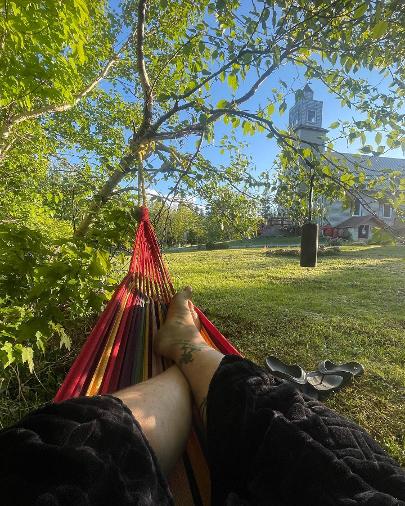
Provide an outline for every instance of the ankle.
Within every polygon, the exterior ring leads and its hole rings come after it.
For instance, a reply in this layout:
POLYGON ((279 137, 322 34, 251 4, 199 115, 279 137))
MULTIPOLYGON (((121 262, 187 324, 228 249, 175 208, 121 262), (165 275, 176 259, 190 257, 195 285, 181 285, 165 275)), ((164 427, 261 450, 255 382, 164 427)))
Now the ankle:
POLYGON ((171 356, 170 358, 180 367, 194 362, 195 358, 208 351, 214 349, 206 343, 199 333, 198 335, 191 338, 185 339, 181 338, 174 340, 172 347, 170 351, 171 356))

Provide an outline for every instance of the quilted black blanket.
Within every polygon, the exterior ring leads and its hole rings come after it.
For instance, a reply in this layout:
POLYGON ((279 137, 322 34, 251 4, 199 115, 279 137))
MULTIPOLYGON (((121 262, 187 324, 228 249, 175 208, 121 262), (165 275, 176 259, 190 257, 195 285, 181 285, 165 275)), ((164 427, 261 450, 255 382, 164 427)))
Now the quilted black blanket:
POLYGON ((359 426, 329 409, 322 403, 305 397, 290 384, 276 379, 252 362, 233 356, 226 356, 211 382, 207 408, 209 450, 213 483, 214 505, 326 506, 405 506, 405 473, 395 461, 359 426))
MULTIPOLYGON (((321 403, 305 397, 290 384, 276 379, 252 362, 233 356, 225 356, 211 383, 207 401, 207 439, 213 486, 213 506, 394 506, 405 505, 405 474, 394 460, 360 427, 327 408, 321 403)), ((138 506, 173 505, 173 499, 153 451, 129 409, 118 399, 110 395, 88 398, 77 398, 57 404, 49 404, 30 414, 14 426, 0 432, 0 485, 2 506, 138 506)), ((188 503, 180 506, 202 506, 188 503)))

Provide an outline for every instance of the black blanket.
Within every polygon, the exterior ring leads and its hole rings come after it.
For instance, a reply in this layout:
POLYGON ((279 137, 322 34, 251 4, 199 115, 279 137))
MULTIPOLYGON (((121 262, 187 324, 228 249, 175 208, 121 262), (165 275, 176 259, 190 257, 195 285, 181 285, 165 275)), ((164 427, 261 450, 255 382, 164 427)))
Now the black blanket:
MULTIPOLYGON (((405 506, 405 475, 397 463, 362 429, 318 402, 304 397, 289 384, 281 382, 251 362, 238 357, 226 356, 211 381, 207 404, 207 425, 208 446, 213 485, 213 506, 233 505, 278 506, 405 506)), ((0 506, 148 506, 173 504, 167 484, 160 470, 155 456, 140 428, 128 409, 121 401, 111 396, 99 396, 91 398, 80 398, 46 406, 30 414, 13 427, 0 431, 0 506)))
POLYGON ((405 506, 405 474, 398 464, 359 426, 329 409, 323 404, 305 397, 290 384, 276 379, 251 362, 237 357, 228 356, 224 358, 211 383, 207 407, 209 447, 213 480, 214 505, 222 505, 319 506, 395 506, 405 506))

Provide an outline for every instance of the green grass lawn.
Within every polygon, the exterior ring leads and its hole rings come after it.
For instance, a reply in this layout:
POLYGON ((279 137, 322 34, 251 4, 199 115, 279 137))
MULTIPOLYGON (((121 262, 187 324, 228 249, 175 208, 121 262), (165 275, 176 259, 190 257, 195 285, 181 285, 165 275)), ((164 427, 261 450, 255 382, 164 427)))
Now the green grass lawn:
POLYGON ((165 255, 171 274, 178 288, 185 284, 193 285, 195 302, 245 356, 261 364, 266 356, 272 354, 290 363, 298 363, 311 371, 322 358, 337 361, 357 360, 363 364, 367 372, 351 386, 332 396, 327 402, 329 406, 350 417, 363 426, 396 458, 405 464, 405 247, 352 246, 343 248, 341 256, 320 258, 317 269, 300 269, 298 258, 276 257, 265 257, 263 249, 244 249, 171 253, 165 255))
MULTIPOLYGON (((273 247, 295 245, 299 245, 301 240, 300 236, 278 236, 276 237, 256 237, 249 239, 243 239, 224 241, 231 249, 236 248, 269 247, 273 247)), ((165 248, 167 252, 177 252, 192 251, 197 249, 196 245, 190 245, 186 246, 165 248)), ((319 241, 321 243, 325 242, 325 238, 320 236, 319 241)))

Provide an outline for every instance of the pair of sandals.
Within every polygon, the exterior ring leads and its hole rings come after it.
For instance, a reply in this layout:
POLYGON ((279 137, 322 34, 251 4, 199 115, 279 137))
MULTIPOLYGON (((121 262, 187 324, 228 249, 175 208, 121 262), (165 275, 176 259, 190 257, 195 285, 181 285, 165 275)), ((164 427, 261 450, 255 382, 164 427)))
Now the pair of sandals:
POLYGON ((362 365, 357 362, 349 362, 341 364, 336 364, 329 360, 325 360, 319 363, 316 371, 306 372, 300 365, 289 365, 285 363, 273 356, 268 356, 265 361, 267 367, 273 376, 292 382, 300 391, 315 399, 323 399, 330 393, 338 391, 352 381, 354 377, 358 376, 364 373, 364 369, 362 365))

